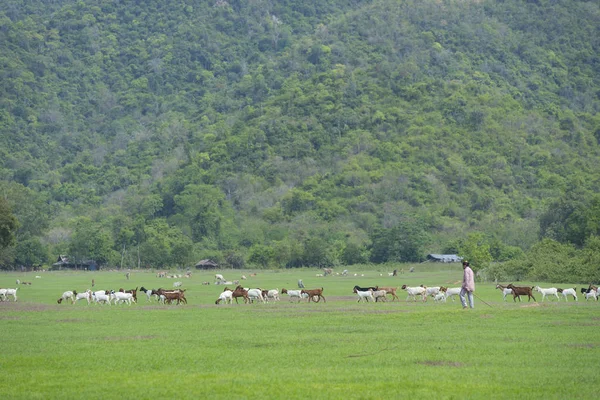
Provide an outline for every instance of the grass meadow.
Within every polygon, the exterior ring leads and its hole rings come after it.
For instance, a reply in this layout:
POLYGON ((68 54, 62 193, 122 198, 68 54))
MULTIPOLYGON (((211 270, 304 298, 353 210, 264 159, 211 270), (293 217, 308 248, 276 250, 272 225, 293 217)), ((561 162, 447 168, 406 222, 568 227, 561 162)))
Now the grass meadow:
POLYGON ((250 271, 194 271, 191 279, 181 278, 189 304, 180 306, 149 303, 141 292, 137 304, 116 306, 56 303, 64 290, 86 291, 94 278, 97 289, 172 287, 174 280, 156 277, 155 273, 132 271, 128 282, 123 272, 76 272, 0 273, 0 288, 14 288, 16 279, 33 282, 31 286, 19 285, 18 302, 0 302, 0 324, 3 334, 0 343, 0 392, 5 399, 93 399, 110 398, 141 399, 169 398, 188 399, 381 399, 424 398, 447 399, 564 399, 600 390, 600 303, 579 298, 579 302, 549 301, 535 303, 503 301, 501 292, 491 284, 477 283, 475 310, 462 310, 460 303, 406 302, 406 294, 399 290, 400 302, 357 303, 351 288, 355 285, 440 285, 459 286, 463 271, 459 264, 418 266, 415 272, 391 278, 386 271, 355 271, 350 268, 350 276, 317 277, 318 270, 257 271, 256 277, 249 277, 250 271), (297 289, 297 280, 302 278, 307 288, 323 287, 327 303, 290 303, 286 295, 276 304, 214 305, 222 286, 214 285, 214 272, 222 273, 228 281, 248 276, 241 284, 250 287, 297 289))

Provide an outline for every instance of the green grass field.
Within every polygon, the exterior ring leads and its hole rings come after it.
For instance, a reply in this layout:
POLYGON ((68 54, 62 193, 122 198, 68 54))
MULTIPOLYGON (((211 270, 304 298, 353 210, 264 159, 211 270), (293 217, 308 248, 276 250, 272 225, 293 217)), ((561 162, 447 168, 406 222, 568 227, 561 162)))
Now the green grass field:
POLYGON ((0 275, 0 288, 14 288, 16 279, 33 282, 31 286, 19 285, 18 302, 0 302, 0 323, 4 334, 0 343, 0 393, 6 399, 99 399, 103 398, 148 399, 171 397, 182 399, 292 399, 467 398, 471 399, 488 398, 564 399, 600 390, 600 303, 579 298, 579 302, 547 301, 537 303, 502 301, 502 293, 491 284, 478 283, 476 294, 491 306, 476 299, 476 309, 463 311, 459 303, 407 302, 405 293, 399 290, 400 302, 358 304, 351 288, 355 285, 438 285, 460 286, 462 268, 458 265, 417 268, 417 272, 389 278, 387 271, 352 271, 349 276, 316 277, 317 270, 260 271, 250 279, 250 271, 216 270, 230 280, 248 276, 241 284, 248 287, 297 289, 297 280, 302 278, 307 288, 323 287, 327 303, 290 303, 284 294, 279 303, 218 305, 214 303, 223 287, 214 285, 214 271, 194 272, 191 279, 181 278, 189 304, 180 306, 149 303, 141 292, 138 304, 113 306, 55 303, 63 291, 76 289, 79 293, 91 287, 91 278, 95 279, 97 289, 172 287, 174 280, 156 277, 154 272, 132 272, 128 282, 122 272, 80 272, 6 273, 0 275))

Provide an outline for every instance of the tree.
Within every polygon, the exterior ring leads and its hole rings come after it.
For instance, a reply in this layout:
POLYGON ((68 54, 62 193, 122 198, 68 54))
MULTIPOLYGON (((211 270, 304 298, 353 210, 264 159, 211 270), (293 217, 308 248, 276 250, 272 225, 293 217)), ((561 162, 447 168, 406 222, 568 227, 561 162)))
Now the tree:
POLYGON ((20 225, 18 220, 13 214, 10 205, 4 197, 0 197, 0 251, 7 247, 12 246, 15 242, 15 236, 16 232, 20 225))

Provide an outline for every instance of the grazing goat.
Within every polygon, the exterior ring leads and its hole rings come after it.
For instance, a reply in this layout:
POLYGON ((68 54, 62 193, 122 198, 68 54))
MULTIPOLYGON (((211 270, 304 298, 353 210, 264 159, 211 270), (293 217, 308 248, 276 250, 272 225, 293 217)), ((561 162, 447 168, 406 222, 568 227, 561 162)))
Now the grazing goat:
POLYGON ((461 288, 459 287, 451 288, 441 287, 439 290, 445 294, 446 301, 449 298, 451 298, 453 302, 455 301, 454 297, 459 295, 461 291, 461 288))
POLYGON ((319 288, 317 289, 313 289, 309 290, 303 289, 300 294, 307 294, 308 296, 308 301, 310 304, 311 300, 315 302, 319 302, 321 298, 326 302, 325 298, 322 294, 324 289, 323 288, 319 288), (315 301, 314 297, 318 297, 315 301))
MULTIPOLYGON (((379 287, 379 290, 383 290, 384 291, 388 294, 391 294, 392 296, 392 301, 396 300, 395 299, 399 301, 399 299, 396 292, 398 288, 396 287, 379 287)), ((377 298, 376 299, 377 301, 377 298)))
POLYGON ((522 295, 526 295, 528 296, 528 300, 529 302, 532 297, 534 301, 537 301, 533 295, 532 292, 533 287, 517 287, 515 286, 511 283, 506 287, 512 290, 513 298, 513 299, 516 303, 516 298, 518 297, 520 302, 521 300, 520 296, 522 295))
POLYGON ((535 286, 535 290, 541 293, 542 295, 542 302, 544 301, 546 296, 555 296, 559 302, 560 299, 558 295, 558 291, 557 288, 540 288, 539 286, 535 286))
POLYGON ((370 300, 374 302, 376 300, 373 296, 373 290, 369 289, 365 291, 361 291, 356 288, 358 287, 355 287, 352 291, 358 295, 358 302, 362 301, 360 300, 365 300, 367 303, 370 300))
POLYGON ((560 290, 566 302, 567 300, 568 302, 568 295, 572 295, 574 297, 575 301, 578 301, 577 292, 576 293, 576 288, 570 288, 566 289, 560 290))
POLYGON ((417 295, 421 296, 422 300, 422 301, 426 302, 427 298, 425 294, 426 292, 426 288, 420 286, 418 287, 408 287, 407 285, 403 285, 401 288, 402 290, 406 290, 408 294, 406 301, 408 301, 408 299, 412 297, 414 301, 418 300, 416 298, 417 295))
POLYGON ((218 299, 215 302, 215 304, 219 304, 222 300, 225 304, 231 304, 232 302, 232 295, 233 291, 226 289, 225 291, 220 294, 218 299))
POLYGON ((219 274, 215 274, 215 280, 218 282, 222 282, 226 280, 224 278, 223 275, 219 274))
POLYGON ((62 295, 57 301, 58 304, 61 304, 62 302, 70 299, 73 305, 74 301, 74 296, 78 293, 75 291, 65 291, 62 295))
POLYGON ((506 301, 506 299, 507 295, 511 295, 512 293, 512 289, 508 288, 508 287, 503 285, 497 284, 496 288, 502 291, 503 295, 503 300, 506 301))

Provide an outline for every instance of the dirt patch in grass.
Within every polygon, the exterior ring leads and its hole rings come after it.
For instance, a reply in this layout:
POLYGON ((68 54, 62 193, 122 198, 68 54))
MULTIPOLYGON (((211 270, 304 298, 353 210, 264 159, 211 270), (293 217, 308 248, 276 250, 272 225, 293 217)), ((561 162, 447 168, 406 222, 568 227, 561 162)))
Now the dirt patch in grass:
POLYGON ((62 323, 82 323, 87 321, 82 319, 78 319, 72 318, 74 319, 64 319, 58 320, 55 322, 62 323))
POLYGON ((420 361, 416 363, 419 364, 429 366, 430 366, 453 367, 458 368, 466 366, 462 363, 458 362, 447 361, 435 360, 426 360, 424 361, 420 361))
POLYGON ((495 316, 488 314, 483 314, 479 317, 482 318, 492 318, 495 316))
POLYGON ((567 347, 578 348, 600 348, 600 344, 588 343, 582 343, 580 344, 568 344, 567 347))
POLYGON ((159 336, 153 335, 139 335, 135 336, 131 336, 129 337, 121 336, 110 336, 102 338, 103 340, 108 341, 128 341, 147 340, 151 340, 156 338, 159 336))
POLYGON ((17 302, 0 302, 0 310, 6 310, 24 312, 44 312, 50 310, 54 310, 58 308, 57 305, 52 305, 39 303, 17 302))

